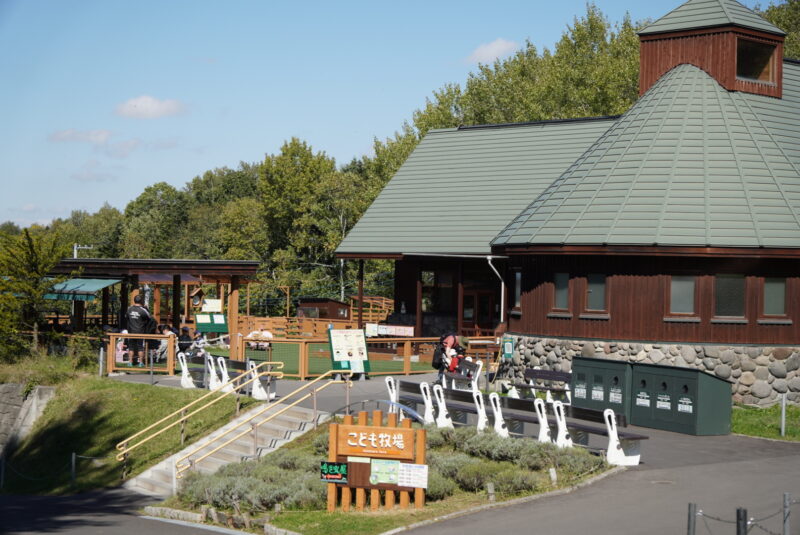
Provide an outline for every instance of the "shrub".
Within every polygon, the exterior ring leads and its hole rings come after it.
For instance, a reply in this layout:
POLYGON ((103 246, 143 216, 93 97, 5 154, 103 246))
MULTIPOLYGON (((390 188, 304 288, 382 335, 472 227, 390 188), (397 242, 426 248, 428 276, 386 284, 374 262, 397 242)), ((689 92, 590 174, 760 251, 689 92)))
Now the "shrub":
POLYGON ((312 445, 313 450, 316 454, 323 455, 327 455, 329 447, 329 434, 327 431, 317 435, 313 440, 312 445))
POLYGON ((427 461, 430 467, 439 471, 444 477, 453 479, 461 468, 465 465, 475 461, 473 457, 460 452, 431 452, 428 456, 427 461))
POLYGON ((547 469, 554 466, 556 457, 562 450, 553 444, 545 443, 541 443, 531 440, 524 440, 520 446, 519 456, 517 461, 519 465, 530 470, 537 471, 547 469))
POLYGON ((515 461, 519 459, 521 450, 526 439, 519 439, 503 438, 493 432, 475 434, 463 443, 463 450, 472 455, 499 461, 515 461))
POLYGON ((437 470, 431 469, 428 476, 428 487, 426 491, 426 500, 431 501, 438 501, 446 498, 452 495, 455 491, 457 487, 456 483, 453 480, 446 477, 437 470))
POLYGON ((426 439, 427 449, 439 449, 447 447, 452 447, 455 441, 454 436, 454 429, 438 428, 434 426, 427 426, 426 429, 427 434, 426 439))
POLYGON ((502 466, 495 462, 483 461, 473 458, 471 461, 461 466, 453 478, 463 490, 474 492, 484 488, 486 482, 491 480, 495 473, 502 469, 502 466))
POLYGON ((559 449, 555 457, 555 466, 565 477, 578 477, 596 470, 601 467, 605 466, 605 458, 594 455, 582 448, 570 448, 568 449, 559 449))
POLYGON ((542 474, 531 472, 517 468, 508 468, 498 472, 491 477, 489 481, 493 481, 497 492, 507 494, 517 494, 523 492, 535 491, 543 488, 547 486, 549 479, 545 478, 542 474))

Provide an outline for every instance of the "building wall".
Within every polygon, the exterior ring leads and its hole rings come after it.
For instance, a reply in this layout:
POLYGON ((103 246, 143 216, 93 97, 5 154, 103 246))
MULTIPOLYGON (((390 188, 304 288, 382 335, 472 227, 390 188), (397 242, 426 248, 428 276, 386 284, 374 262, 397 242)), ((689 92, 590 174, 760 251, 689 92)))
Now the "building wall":
MULTIPOLYGON (((511 258, 510 270, 522 270, 522 292, 520 306, 512 309, 509 315, 508 331, 555 337, 657 342, 735 344, 800 344, 800 261, 794 260, 595 256, 537 255, 511 258), (745 274, 745 315, 744 319, 714 318, 715 275, 726 274, 745 274), (668 318, 671 275, 696 275, 695 318, 668 318), (786 316, 782 318, 765 318, 762 314, 763 277, 786 277, 786 316), (606 312, 598 313, 585 311, 587 278, 590 273, 606 274, 606 312), (565 311, 554 310, 554 274, 558 272, 570 273, 569 309, 565 311)), ((513 285, 509 289, 513 301, 513 285)))

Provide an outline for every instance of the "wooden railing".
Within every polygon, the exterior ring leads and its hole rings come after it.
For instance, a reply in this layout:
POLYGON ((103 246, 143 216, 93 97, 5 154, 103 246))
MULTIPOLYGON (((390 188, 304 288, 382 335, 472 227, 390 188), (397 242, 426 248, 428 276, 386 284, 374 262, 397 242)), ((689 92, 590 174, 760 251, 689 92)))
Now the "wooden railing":
MULTIPOLYGON (((278 338, 270 341, 270 353, 250 347, 249 342, 260 342, 246 338, 240 346, 239 360, 251 359, 257 361, 267 359, 284 362, 285 366, 283 370, 286 377, 305 379, 320 376, 331 368, 331 359, 328 336, 323 337, 304 338, 278 338)), ((434 372, 431 365, 432 357, 438 337, 428 337, 426 338, 367 338, 371 376, 390 375, 409 375, 434 372)), ((496 356, 496 337, 472 338, 469 353, 475 357, 487 360, 486 365, 496 356)))
POLYGON ((276 338, 301 338, 305 337, 316 338, 327 337, 327 330, 331 324, 337 329, 346 329, 357 328, 357 321, 332 319, 322 319, 287 317, 270 317, 240 316, 238 331, 246 336, 253 331, 264 330, 268 331, 276 338))
POLYGON ((168 335, 152 334, 109 333, 109 341, 107 346, 106 359, 106 373, 110 373, 121 370, 129 372, 150 372, 152 367, 153 371, 165 372, 173 376, 175 371, 176 337, 172 334, 168 335), (136 367, 116 360, 116 348, 117 342, 121 339, 127 340, 132 339, 143 340, 143 347, 142 352, 145 356, 142 360, 142 367, 136 367), (152 353, 148 347, 148 341, 157 341, 159 346, 163 339, 169 340, 167 350, 166 361, 162 363, 155 363, 150 361, 152 353))
MULTIPOLYGON (((363 296, 362 322, 367 323, 380 323, 387 320, 394 310, 394 301, 388 298, 377 296, 363 296)), ((357 296, 351 296, 350 300, 351 318, 358 322, 359 314, 358 315, 359 302, 357 296)))

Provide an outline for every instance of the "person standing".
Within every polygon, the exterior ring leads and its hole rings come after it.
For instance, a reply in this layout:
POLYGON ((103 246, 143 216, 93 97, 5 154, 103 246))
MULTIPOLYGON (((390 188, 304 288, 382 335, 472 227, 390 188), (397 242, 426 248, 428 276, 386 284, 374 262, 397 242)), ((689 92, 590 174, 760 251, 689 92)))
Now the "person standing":
MULTIPOLYGON (((144 305, 144 300, 142 294, 137 294, 134 298, 134 304, 128 308, 126 312, 127 324, 127 329, 130 334, 150 334, 149 330, 152 324, 152 316, 144 305)), ((144 354, 145 340, 137 338, 128 340, 128 347, 131 353, 131 362, 132 366, 142 366, 144 362, 144 354)))

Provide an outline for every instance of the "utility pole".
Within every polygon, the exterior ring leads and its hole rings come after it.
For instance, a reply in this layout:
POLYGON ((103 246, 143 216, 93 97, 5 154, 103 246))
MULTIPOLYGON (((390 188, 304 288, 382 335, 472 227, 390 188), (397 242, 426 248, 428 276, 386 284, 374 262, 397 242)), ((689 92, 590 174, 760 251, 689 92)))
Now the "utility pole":
POLYGON ((89 250, 94 248, 94 246, 90 245, 80 245, 76 242, 73 246, 73 259, 77 259, 79 250, 89 250))

